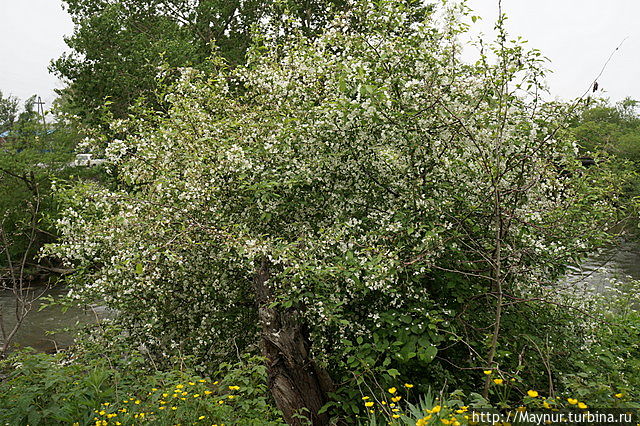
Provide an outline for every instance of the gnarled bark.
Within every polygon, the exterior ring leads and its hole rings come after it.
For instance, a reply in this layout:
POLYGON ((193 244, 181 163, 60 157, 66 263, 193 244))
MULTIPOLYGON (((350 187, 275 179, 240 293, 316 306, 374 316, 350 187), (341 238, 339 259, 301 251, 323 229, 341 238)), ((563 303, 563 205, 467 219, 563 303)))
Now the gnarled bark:
POLYGON ((315 364, 309 354, 309 342, 304 333, 295 309, 270 308, 269 304, 273 301, 272 292, 266 283, 270 276, 268 260, 260 261, 254 282, 254 287, 262 331, 262 351, 267 360, 268 376, 268 384, 277 406, 282 411, 285 421, 291 425, 308 424, 303 418, 307 418, 315 425, 327 425, 330 418, 325 414, 318 414, 319 409, 329 401, 328 392, 332 390, 332 381, 326 372, 315 364))

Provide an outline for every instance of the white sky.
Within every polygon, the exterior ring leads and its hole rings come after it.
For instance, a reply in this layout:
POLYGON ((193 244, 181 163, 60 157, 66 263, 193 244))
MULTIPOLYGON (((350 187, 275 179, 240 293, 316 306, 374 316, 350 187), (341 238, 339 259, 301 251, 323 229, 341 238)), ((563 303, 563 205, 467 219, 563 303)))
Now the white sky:
MULTIPOLYGON (((609 64, 599 82, 606 95, 617 101, 628 95, 640 100, 640 0, 503 0, 503 9, 509 16, 507 27, 512 35, 520 35, 529 41, 529 45, 539 49, 553 61, 549 67, 555 71, 548 79, 553 94, 563 98, 573 98, 582 94, 598 74, 609 56, 624 38, 628 38, 609 64)), ((41 95, 48 107, 55 97, 53 89, 61 86, 60 82, 46 71, 49 61, 60 56, 65 49, 63 35, 72 33, 73 26, 70 19, 62 8, 60 0, 0 0, 0 89, 5 95, 12 94, 23 100, 33 94, 41 95)), ((497 0, 469 0, 469 5, 484 19, 476 24, 479 30, 490 35, 497 15, 497 0)))
MULTIPOLYGON (((520 36, 529 41, 528 46, 542 51, 552 62, 547 66, 554 72, 546 77, 553 96, 568 99, 576 98, 584 93, 598 75, 609 57, 620 43, 625 40, 619 50, 615 53, 598 81, 600 89, 599 94, 617 101, 629 96, 640 101, 640 0, 502 0, 503 12, 509 16, 505 26, 511 36, 520 36)), ((498 13, 498 0, 468 0, 468 4, 483 20, 476 23, 478 29, 488 36, 492 33, 498 13)))

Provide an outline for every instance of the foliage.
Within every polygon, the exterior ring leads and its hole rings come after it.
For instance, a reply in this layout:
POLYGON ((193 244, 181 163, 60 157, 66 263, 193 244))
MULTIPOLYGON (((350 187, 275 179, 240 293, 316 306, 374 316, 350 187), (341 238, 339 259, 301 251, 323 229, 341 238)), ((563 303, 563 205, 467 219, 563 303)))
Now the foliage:
POLYGON ((0 94, 0 134, 9 131, 12 127, 17 118, 18 110, 18 100, 12 96, 4 97, 1 91, 0 94))
POLYGON ((363 412, 357 396, 359 386, 386 388, 398 377, 411 377, 424 388, 445 378, 461 388, 481 388, 486 398, 492 390, 491 379, 481 373, 487 369, 537 380, 548 359, 519 356, 524 341, 512 342, 512 336, 528 336, 539 347, 555 326, 535 319, 555 317, 566 334, 570 329, 561 311, 547 308, 564 302, 553 285, 566 266, 607 242, 620 210, 620 185, 628 178, 605 161, 596 168, 582 168, 573 135, 563 129, 572 106, 539 103, 545 69, 540 52, 525 50, 522 40, 510 40, 499 25, 500 37, 474 65, 459 61, 457 37, 466 30, 464 5, 434 13, 428 6, 417 11, 413 1, 374 2, 359 1, 316 39, 293 33, 284 44, 279 36, 266 33, 261 45, 250 52, 248 65, 229 69, 218 55, 207 61, 207 73, 187 68, 160 99, 167 105, 166 113, 140 106, 129 119, 114 122, 111 131, 124 139, 108 140, 107 152, 120 186, 114 189, 89 181, 60 191, 66 207, 58 224, 64 239, 48 249, 76 270, 73 294, 81 301, 101 300, 119 311, 118 319, 136 342, 143 343, 157 362, 177 351, 194 356, 201 368, 253 351, 261 335, 254 279, 265 262, 270 268, 270 305, 299 322, 316 361, 327 368, 337 384, 331 409, 346 419, 363 412))
POLYGON ((206 69, 208 57, 217 50, 231 64, 242 63, 252 37, 251 31, 258 24, 268 22, 275 27, 300 26, 311 36, 332 15, 332 11, 345 5, 343 0, 285 1, 252 0, 248 1, 198 0, 120 0, 116 1, 66 0, 65 5, 76 25, 74 34, 65 40, 72 51, 51 63, 51 70, 70 83, 63 91, 61 106, 65 111, 93 124, 101 123, 104 103, 108 103, 108 111, 119 118, 127 115, 128 108, 142 96, 152 107, 161 108, 155 101, 154 93, 158 87, 156 77, 161 66, 167 65, 173 68, 187 66, 206 69))
POLYGON ((168 425, 179 423, 192 424, 224 422, 252 425, 282 424, 277 413, 269 404, 265 396, 265 369, 260 359, 246 358, 237 363, 219 365, 209 380, 178 364, 172 369, 162 371, 152 369, 143 355, 134 351, 123 355, 121 351, 104 351, 99 354, 62 354, 55 355, 23 353, 14 354, 0 365, 9 376, 0 383, 0 421, 7 424, 56 425, 138 424, 142 423, 168 425))
POLYGON ((628 98, 612 106, 606 101, 600 100, 593 106, 585 108, 573 124, 572 128, 586 153, 595 153, 603 151, 632 161, 636 163, 640 162, 640 118, 637 112, 638 101, 628 98))

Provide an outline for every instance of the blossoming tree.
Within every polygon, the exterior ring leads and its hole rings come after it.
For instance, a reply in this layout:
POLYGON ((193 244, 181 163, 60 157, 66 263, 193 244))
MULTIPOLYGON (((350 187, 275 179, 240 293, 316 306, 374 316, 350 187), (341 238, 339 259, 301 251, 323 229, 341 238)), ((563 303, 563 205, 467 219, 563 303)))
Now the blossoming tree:
POLYGON ((544 75, 540 53, 502 35, 495 46, 484 46, 476 64, 461 62, 458 35, 466 29, 464 5, 434 11, 409 1, 372 2, 362 0, 314 40, 294 36, 286 44, 271 44, 267 36, 246 67, 228 70, 220 59, 212 59, 213 76, 186 69, 163 99, 170 106, 167 112, 135 111, 130 121, 114 123, 114 129, 127 137, 109 142, 108 154, 120 184, 115 190, 92 182, 65 190, 68 208, 60 225, 65 239, 51 249, 76 268, 74 291, 81 297, 100 298, 119 311, 119 321, 158 358, 177 352, 195 355, 205 365, 260 345, 268 364, 270 389, 287 422, 295 424, 301 415, 325 425, 330 394, 355 395, 358 386, 373 386, 376 374, 417 375, 438 360, 479 370, 501 367, 502 321, 522 302, 538 299, 562 266, 606 238, 607 227, 615 215, 615 179, 604 167, 586 172, 576 159, 573 142, 561 124, 568 107, 543 104, 539 97, 544 75))

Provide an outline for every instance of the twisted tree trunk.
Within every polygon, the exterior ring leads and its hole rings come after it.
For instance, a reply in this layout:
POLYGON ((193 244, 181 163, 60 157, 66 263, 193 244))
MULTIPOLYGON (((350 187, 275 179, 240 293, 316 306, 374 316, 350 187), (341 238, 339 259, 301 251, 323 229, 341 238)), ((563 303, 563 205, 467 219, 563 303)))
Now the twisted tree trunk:
POLYGON ((267 360, 268 376, 268 385, 278 408, 282 411, 285 421, 291 425, 300 425, 307 424, 305 418, 311 421, 313 425, 327 425, 329 421, 327 414, 319 414, 319 409, 329 401, 328 394, 334 386, 328 374, 314 363, 309 354, 309 342, 303 331, 297 312, 293 309, 271 308, 270 304, 273 300, 272 292, 266 283, 270 276, 268 260, 264 259, 259 264, 254 282, 254 287, 262 331, 262 351, 267 360))

